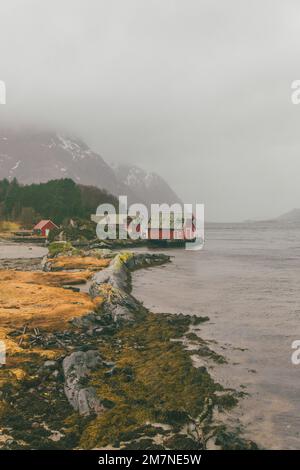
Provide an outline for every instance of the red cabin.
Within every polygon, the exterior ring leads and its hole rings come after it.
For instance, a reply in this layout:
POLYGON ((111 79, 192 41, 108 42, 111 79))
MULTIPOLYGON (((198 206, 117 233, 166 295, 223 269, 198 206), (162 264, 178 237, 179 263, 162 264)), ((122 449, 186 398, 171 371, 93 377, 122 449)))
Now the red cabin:
POLYGON ((154 241, 182 241, 193 240, 195 236, 195 219, 192 213, 188 219, 189 220, 185 220, 182 214, 167 213, 165 214, 160 214, 158 218, 156 217, 153 221, 149 220, 148 235, 148 239, 154 241), (164 228, 162 221, 162 217, 167 217, 166 221, 169 228, 164 228))
POLYGON ((58 229, 58 227, 55 223, 50 220, 42 220, 33 228, 33 232, 38 235, 40 235, 44 237, 47 237, 48 236, 50 231, 54 229, 58 229))

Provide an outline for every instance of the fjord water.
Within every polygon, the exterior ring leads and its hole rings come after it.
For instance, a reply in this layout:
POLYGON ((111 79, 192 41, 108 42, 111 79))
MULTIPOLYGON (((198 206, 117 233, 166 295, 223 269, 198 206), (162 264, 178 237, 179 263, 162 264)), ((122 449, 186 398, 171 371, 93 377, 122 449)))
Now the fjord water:
POLYGON ((255 440, 259 445, 269 449, 300 449, 300 365, 293 365, 291 360, 292 350, 291 345, 294 340, 300 340, 300 227, 258 223, 254 224, 217 224, 206 229, 206 241, 204 250, 194 252, 178 249, 162 250, 173 256, 171 264, 133 273, 133 294, 154 312, 187 313, 210 317, 209 321, 201 326, 200 336, 210 341, 210 347, 226 357, 229 363, 220 365, 209 362, 209 370, 215 379, 227 387, 233 387, 248 394, 234 411, 229 413, 226 420, 245 429, 245 436, 255 440))
POLYGON ((24 259, 37 258, 42 257, 46 255, 48 251, 45 247, 20 244, 15 244, 3 242, 0 242, 0 259, 16 259, 20 258, 24 259))

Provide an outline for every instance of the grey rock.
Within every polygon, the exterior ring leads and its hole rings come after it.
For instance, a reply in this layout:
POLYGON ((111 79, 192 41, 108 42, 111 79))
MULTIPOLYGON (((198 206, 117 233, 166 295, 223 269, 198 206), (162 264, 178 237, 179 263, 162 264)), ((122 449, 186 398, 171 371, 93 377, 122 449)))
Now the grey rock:
POLYGON ((108 268, 97 273, 93 277, 90 289, 90 294, 94 297, 100 294, 105 298, 105 292, 101 291, 102 284, 109 284, 113 287, 113 291, 103 304, 103 310, 111 315, 114 322, 125 321, 133 321, 136 313, 140 310, 141 306, 139 302, 130 295, 131 287, 131 275, 130 271, 148 265, 162 264, 170 260, 169 256, 162 254, 155 254, 145 253, 133 254, 124 257, 124 253, 120 253, 113 259, 108 268))
POLYGON ((56 361, 50 360, 48 360, 44 362, 44 367, 47 368, 55 368, 57 365, 56 361))
POLYGON ((100 334, 103 330, 103 327, 98 327, 100 328, 97 328, 94 330, 96 334, 100 334))
POLYGON ((93 387, 89 387, 87 388, 83 388, 79 390, 77 399, 78 401, 78 410, 80 414, 85 416, 90 415, 91 411, 92 410, 95 414, 99 414, 104 411, 104 407, 101 403, 97 396, 94 388, 93 387))
POLYGON ((90 350, 85 352, 79 351, 75 352, 68 356, 64 358, 63 363, 63 369, 65 374, 75 371, 77 375, 84 376, 86 375, 88 371, 94 368, 102 362, 98 352, 93 350, 90 350))
POLYGON ((86 328, 88 329, 93 327, 98 320, 96 319, 100 317, 93 312, 91 312, 81 317, 76 317, 71 320, 71 323, 77 327, 86 328))
POLYGON ((97 351, 91 350, 85 352, 81 351, 74 352, 63 359, 63 370, 65 378, 65 385, 64 389, 68 400, 72 407, 82 415, 89 415, 93 413, 99 414, 104 408, 94 389, 83 384, 88 379, 90 372, 102 363, 102 361, 97 351))
POLYGON ((76 293, 80 292, 80 288, 72 286, 62 286, 63 289, 68 290, 69 290, 76 293))

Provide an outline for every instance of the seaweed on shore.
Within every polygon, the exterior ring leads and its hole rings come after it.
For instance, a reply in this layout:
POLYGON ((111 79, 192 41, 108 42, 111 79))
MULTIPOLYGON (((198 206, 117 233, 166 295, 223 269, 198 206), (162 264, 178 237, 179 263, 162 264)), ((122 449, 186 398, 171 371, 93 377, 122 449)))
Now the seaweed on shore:
POLYGON ((132 448, 134 441, 137 449, 141 439, 151 438, 153 445, 159 445, 163 448, 173 448, 177 436, 186 440, 184 445, 192 448, 206 448, 208 438, 218 435, 219 427, 214 424, 213 415, 215 409, 220 411, 229 410, 237 404, 237 397, 234 391, 225 391, 221 385, 213 381, 205 367, 194 368, 189 352, 176 340, 183 336, 194 322, 199 323, 199 318, 185 315, 153 314, 145 311, 132 326, 123 326, 110 341, 100 345, 99 351, 106 361, 114 362, 114 367, 109 374, 105 368, 94 371, 92 383, 97 390, 99 396, 111 403, 110 409, 97 417, 85 428, 80 441, 80 446, 86 448, 110 446, 132 448))

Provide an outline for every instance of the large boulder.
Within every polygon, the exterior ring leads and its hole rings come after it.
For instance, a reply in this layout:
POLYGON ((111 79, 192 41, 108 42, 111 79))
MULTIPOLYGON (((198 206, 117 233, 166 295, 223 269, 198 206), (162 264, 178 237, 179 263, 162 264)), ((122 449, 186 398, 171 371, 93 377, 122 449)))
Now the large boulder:
POLYGON ((82 415, 98 414, 105 410, 93 387, 86 386, 85 381, 87 381, 90 374, 90 372, 103 363, 97 351, 90 350, 85 352, 81 351, 74 352, 68 356, 65 357, 63 361, 63 370, 65 378, 65 393, 71 406, 82 415))

